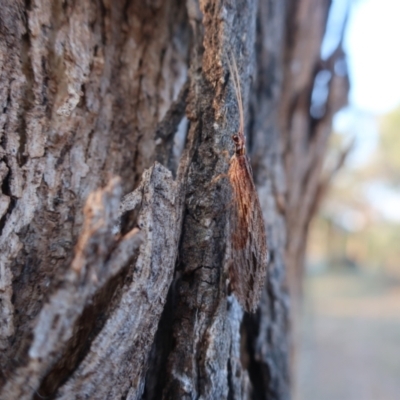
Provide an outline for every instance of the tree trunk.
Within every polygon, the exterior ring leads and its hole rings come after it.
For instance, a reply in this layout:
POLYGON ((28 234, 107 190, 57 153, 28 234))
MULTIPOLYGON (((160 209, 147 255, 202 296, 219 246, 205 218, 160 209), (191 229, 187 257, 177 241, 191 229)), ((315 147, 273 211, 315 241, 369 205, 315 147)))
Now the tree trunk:
POLYGON ((330 0, 225 0, 221 1, 173 0, 48 0, 14 1, 0 0, 0 178, 3 184, 0 199, 0 399, 184 399, 290 399, 290 322, 286 270, 293 293, 298 291, 309 222, 315 209, 321 184, 320 173, 333 113, 343 104, 347 91, 346 76, 335 73, 335 63, 344 56, 340 48, 324 63, 319 56, 330 0), (226 174, 233 149, 231 137, 239 127, 238 109, 227 63, 235 57, 241 80, 249 152, 265 221, 270 262, 261 302, 256 314, 245 314, 226 283, 229 260, 229 219, 232 195, 226 174), (327 69, 332 74, 324 113, 318 118, 309 114, 316 73, 327 69))

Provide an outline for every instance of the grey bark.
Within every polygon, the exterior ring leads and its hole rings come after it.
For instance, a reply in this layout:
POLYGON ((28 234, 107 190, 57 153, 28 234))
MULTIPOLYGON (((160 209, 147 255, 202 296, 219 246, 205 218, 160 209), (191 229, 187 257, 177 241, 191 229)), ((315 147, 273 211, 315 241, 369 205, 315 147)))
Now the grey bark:
POLYGON ((72 398, 187 399, 290 399, 290 309, 288 287, 297 294, 308 227, 321 188, 320 171, 333 114, 345 102, 348 77, 335 73, 335 62, 344 58, 340 47, 324 64, 318 55, 331 1, 307 0, 142 1, 74 0, 33 0, 29 2, 0 0, 0 178, 2 182, 0 200, 0 399, 72 398), (260 307, 254 315, 245 315, 229 290, 226 271, 229 264, 229 210, 232 192, 225 175, 233 149, 231 137, 239 127, 238 111, 227 64, 231 56, 236 57, 243 92, 248 148, 265 220, 271 261, 260 307), (311 94, 316 73, 323 68, 332 72, 325 115, 317 119, 310 115, 311 94))

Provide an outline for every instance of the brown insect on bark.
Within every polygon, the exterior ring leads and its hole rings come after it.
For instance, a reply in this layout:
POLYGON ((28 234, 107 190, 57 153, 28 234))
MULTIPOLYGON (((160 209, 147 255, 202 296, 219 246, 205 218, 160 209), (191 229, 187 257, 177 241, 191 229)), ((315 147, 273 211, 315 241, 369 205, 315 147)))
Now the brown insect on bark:
POLYGON ((231 255, 232 259, 229 270, 229 277, 232 290, 245 310, 249 312, 255 312, 259 302, 264 284, 267 270, 268 256, 265 227, 259 199, 253 179, 251 166, 246 154, 244 128, 244 114, 238 70, 235 59, 231 56, 232 62, 228 64, 239 108, 239 131, 232 138, 236 149, 230 161, 228 176, 233 191, 233 204, 231 210, 231 255))

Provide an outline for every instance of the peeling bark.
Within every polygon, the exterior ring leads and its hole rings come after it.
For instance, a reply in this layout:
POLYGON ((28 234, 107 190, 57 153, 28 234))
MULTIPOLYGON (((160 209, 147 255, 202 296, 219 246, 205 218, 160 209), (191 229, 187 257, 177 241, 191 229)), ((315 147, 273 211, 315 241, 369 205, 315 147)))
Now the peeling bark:
POLYGON ((305 0, 202 0, 118 0, 33 0, 29 2, 0 0, 0 269, 0 399, 78 398, 179 399, 290 399, 290 311, 286 269, 293 294, 298 291, 308 227, 322 188, 320 172, 333 114, 345 103, 348 86, 347 77, 336 73, 335 62, 345 60, 341 47, 327 60, 320 60, 319 52, 331 1, 305 0), (231 137, 238 130, 239 116, 227 61, 230 53, 236 58, 243 92, 247 142, 266 227, 270 264, 260 306, 254 315, 245 314, 230 291, 228 280, 231 188, 224 178, 234 146, 231 137), (310 101, 316 74, 325 69, 332 74, 324 115, 317 119, 310 114, 310 101))

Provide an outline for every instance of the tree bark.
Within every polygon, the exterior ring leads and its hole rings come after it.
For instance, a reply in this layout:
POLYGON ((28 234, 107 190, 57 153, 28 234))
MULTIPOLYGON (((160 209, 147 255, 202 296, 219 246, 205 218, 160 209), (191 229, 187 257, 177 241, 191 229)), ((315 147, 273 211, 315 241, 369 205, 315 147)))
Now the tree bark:
POLYGON ((0 399, 77 398, 106 399, 290 399, 290 292, 298 294, 308 229, 322 185, 321 169, 333 114, 345 103, 348 87, 347 76, 334 67, 345 58, 340 45, 328 60, 320 60, 320 49, 330 5, 329 0, 222 0, 218 1, 176 0, 56 0, 0 1, 0 178, 3 186, 0 201, 0 399), (239 127, 238 109, 227 62, 235 56, 240 76, 246 121, 247 146, 264 215, 270 259, 265 287, 257 313, 245 314, 226 284, 229 261, 229 208, 233 197, 226 175, 233 148, 231 137, 239 127), (329 93, 319 118, 310 113, 315 78, 322 69, 330 72, 329 93))

